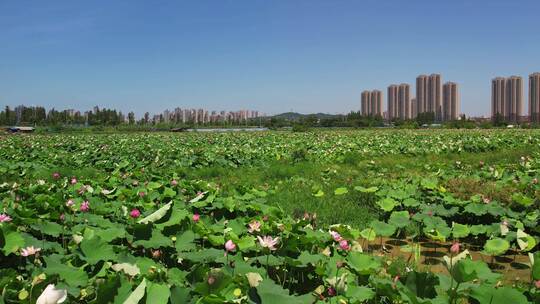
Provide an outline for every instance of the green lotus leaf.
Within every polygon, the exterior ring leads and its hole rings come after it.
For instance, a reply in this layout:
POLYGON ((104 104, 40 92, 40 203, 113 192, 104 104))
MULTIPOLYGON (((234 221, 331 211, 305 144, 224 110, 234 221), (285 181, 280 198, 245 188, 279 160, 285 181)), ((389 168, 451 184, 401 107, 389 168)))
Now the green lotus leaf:
POLYGON ((460 283, 473 281, 474 280, 480 280, 490 282, 495 282, 499 279, 501 275, 496 273, 493 273, 486 263, 481 261, 475 261, 466 258, 459 261, 452 269, 452 275, 455 280, 460 283))
POLYGON ((355 302, 357 302, 361 303, 369 300, 374 298, 376 294, 377 293, 370 288, 364 286, 350 285, 349 285, 345 294, 346 296, 355 302))
POLYGON ((80 244, 81 251, 83 252, 84 256, 83 258, 90 264, 95 264, 101 261, 114 260, 116 257, 113 247, 99 237, 95 236, 92 238, 83 238, 80 244))
POLYGON ((273 280, 265 279, 260 282, 256 288, 258 294, 261 299, 261 303, 280 303, 303 304, 312 303, 314 299, 313 295, 308 294, 303 296, 291 296, 288 290, 284 289, 272 281, 273 280))
POLYGON ((345 187, 338 187, 340 188, 336 188, 334 192, 335 195, 343 195, 347 193, 348 193, 348 189, 345 187))
POLYGON ((173 202, 171 201, 160 208, 156 211, 144 218, 140 219, 137 223, 142 224, 146 224, 158 221, 159 220, 166 215, 167 211, 171 208, 173 202))
POLYGON ((303 266, 308 266, 308 264, 315 265, 325 257, 320 254, 312 254, 307 251, 302 251, 302 252, 298 258, 298 260, 301 264, 303 266))
POLYGON ((146 287, 147 297, 147 303, 158 304, 167 304, 169 301, 170 294, 170 290, 168 286, 164 284, 160 284, 152 282, 148 282, 146 287))
POLYGON ((493 286, 485 285, 481 285, 478 287, 472 288, 471 293, 471 297, 478 301, 478 303, 503 304, 526 304, 530 303, 525 295, 520 292, 516 289, 509 287, 502 287, 494 288, 493 286))
POLYGON ((377 235, 384 237, 388 237, 395 233, 396 228, 394 225, 388 224, 380 221, 374 220, 376 221, 372 221, 370 225, 373 229, 377 235))
POLYGON ((409 197, 404 200, 403 200, 402 204, 406 207, 416 207, 420 205, 420 202, 418 200, 409 197))
POLYGON ((21 248, 25 246, 25 241, 22 235, 18 232, 4 227, 0 227, 0 245, 5 255, 9 255, 11 253, 17 252, 21 248))
POLYGON ((324 196, 325 193, 321 190, 320 189, 315 193, 312 195, 315 197, 320 197, 324 196))
POLYGON ((369 241, 371 241, 375 240, 376 236, 375 230, 372 228, 366 228, 360 232, 361 237, 369 241))
POLYGON ((409 225, 410 221, 410 217, 408 212, 406 211, 395 211, 391 213, 388 223, 398 228, 404 228, 409 225))
POLYGON ((140 300, 144 297, 146 289, 147 283, 146 279, 144 277, 142 281, 123 303, 124 304, 138 304, 140 300))
POLYGON ((361 274, 365 275, 374 273, 379 270, 380 264, 379 260, 372 256, 363 253, 357 252, 350 252, 347 258, 348 265, 361 274))
POLYGON ((84 270, 68 265, 62 261, 62 256, 55 254, 56 255, 44 256, 43 258, 46 264, 44 271, 48 276, 52 276, 57 275, 68 285, 72 287, 76 287, 85 286, 88 282, 88 275, 84 270))
POLYGON ((464 209, 465 212, 471 213, 477 216, 481 216, 487 214, 488 212, 488 208, 486 204, 476 203, 471 203, 467 205, 466 205, 464 209))
POLYGON ((366 188, 361 186, 357 186, 353 188, 356 189, 354 190, 364 193, 373 193, 377 191, 378 191, 378 187, 372 187, 366 188))
POLYGON ((389 197, 384 198, 384 199, 377 201, 377 205, 383 210, 387 212, 388 212, 392 211, 395 207, 399 205, 399 202, 398 202, 393 199, 389 197))
POLYGON ((493 238, 495 239, 488 240, 484 246, 484 251, 489 255, 494 256, 498 256, 504 254, 510 247, 510 245, 508 241, 504 239, 498 238, 493 238))
POLYGON ((487 226, 479 224, 481 225, 474 225, 470 226, 470 233, 473 235, 477 236, 481 234, 485 234, 486 232, 486 227, 487 226))
POLYGON ((452 226, 452 233, 453 237, 458 239, 467 237, 470 233, 470 230, 468 225, 465 225, 457 223, 454 222, 452 226))

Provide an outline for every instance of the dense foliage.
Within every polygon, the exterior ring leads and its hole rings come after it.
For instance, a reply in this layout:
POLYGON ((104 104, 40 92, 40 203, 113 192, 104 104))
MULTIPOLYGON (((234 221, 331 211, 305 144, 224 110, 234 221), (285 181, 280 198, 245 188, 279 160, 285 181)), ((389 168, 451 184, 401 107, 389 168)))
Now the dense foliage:
MULTIPOLYGON (((493 151, 524 147, 539 151, 540 132, 522 131, 418 132, 352 132, 229 134, 129 134, 66 136, 14 136, 0 138, 0 303, 34 303, 52 283, 60 300, 66 291, 69 303, 256 303, 534 303, 540 300, 540 271, 538 238, 540 155, 536 152, 522 159, 517 166, 493 167, 481 164, 473 170, 461 168, 459 163, 443 172, 395 181, 376 179, 336 188, 332 196, 357 192, 370 199, 382 213, 364 230, 340 224, 320 228, 314 213, 294 216, 268 204, 268 192, 263 189, 249 189, 233 195, 224 192, 219 185, 207 181, 183 179, 178 173, 180 169, 215 166, 241 169, 245 166, 258 166, 274 160, 293 162, 299 159, 322 163, 343 161, 352 153, 366 156, 407 154, 414 155, 493 151), (480 247, 485 256, 530 255, 530 277, 517 283, 507 282, 484 261, 469 258, 468 252, 480 247), (507 199, 479 195, 462 197, 444 187, 442 182, 465 176, 489 181, 498 192, 510 186, 518 190, 507 199), (452 239, 450 250, 444 249, 447 273, 433 273, 418 265, 419 243, 428 240, 441 245, 452 239), (389 237, 407 240, 400 248, 411 256, 406 261, 386 254, 382 241, 389 237), (72 174, 86 168, 90 174, 72 174)), ((314 199, 324 199, 326 194, 314 190, 314 199)))

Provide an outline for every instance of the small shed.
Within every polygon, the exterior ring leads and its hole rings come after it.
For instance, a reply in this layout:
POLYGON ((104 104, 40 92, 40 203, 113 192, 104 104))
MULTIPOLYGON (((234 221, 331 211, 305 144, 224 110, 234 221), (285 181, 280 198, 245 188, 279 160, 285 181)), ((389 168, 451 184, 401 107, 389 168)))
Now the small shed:
POLYGON ((6 128, 8 129, 6 130, 12 133, 31 133, 35 131, 35 128, 33 127, 15 126, 13 127, 6 128))

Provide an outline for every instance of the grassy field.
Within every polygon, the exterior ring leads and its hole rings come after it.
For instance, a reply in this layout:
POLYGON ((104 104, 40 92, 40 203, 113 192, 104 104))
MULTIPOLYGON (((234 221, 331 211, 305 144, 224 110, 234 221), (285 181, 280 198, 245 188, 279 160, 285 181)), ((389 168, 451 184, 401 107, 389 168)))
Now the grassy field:
MULTIPOLYGON (((242 193, 251 188, 268 190, 268 203, 281 208, 287 213, 300 218, 305 212, 317 214, 320 224, 324 226, 341 223, 364 229, 372 219, 379 217, 380 213, 372 198, 353 191, 344 195, 334 195, 334 190, 343 186, 361 185, 366 187, 377 184, 382 180, 395 180, 434 175, 440 169, 454 168, 458 161, 463 167, 478 168, 481 161, 487 166, 519 164, 520 158, 531 154, 531 147, 508 150, 503 153, 499 151, 468 153, 454 153, 413 156, 399 155, 372 157, 367 158, 355 153, 349 154, 344 161, 324 164, 305 161, 295 163, 274 161, 259 166, 237 169, 216 166, 182 171, 182 175, 189 179, 198 179, 215 182, 227 193, 242 193), (314 197, 315 189, 324 191, 324 196, 314 197)), ((491 193, 496 190, 485 188, 485 183, 474 182, 464 177, 446 181, 446 186, 464 198, 479 194, 485 194, 491 197, 504 196, 504 193, 491 193)))

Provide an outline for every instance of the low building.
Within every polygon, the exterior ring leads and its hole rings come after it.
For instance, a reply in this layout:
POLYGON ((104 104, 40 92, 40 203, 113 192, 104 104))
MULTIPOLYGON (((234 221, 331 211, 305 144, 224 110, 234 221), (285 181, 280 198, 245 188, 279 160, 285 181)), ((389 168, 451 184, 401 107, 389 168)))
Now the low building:
POLYGON ((7 130, 8 131, 12 133, 31 133, 35 131, 35 128, 33 127, 15 126, 11 127, 8 127, 7 130))

